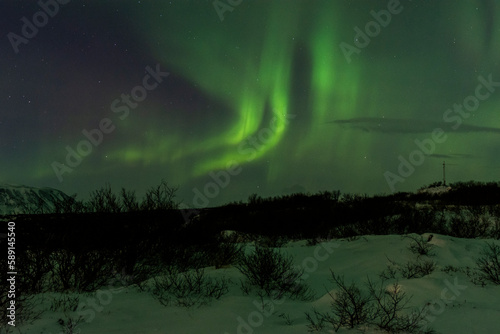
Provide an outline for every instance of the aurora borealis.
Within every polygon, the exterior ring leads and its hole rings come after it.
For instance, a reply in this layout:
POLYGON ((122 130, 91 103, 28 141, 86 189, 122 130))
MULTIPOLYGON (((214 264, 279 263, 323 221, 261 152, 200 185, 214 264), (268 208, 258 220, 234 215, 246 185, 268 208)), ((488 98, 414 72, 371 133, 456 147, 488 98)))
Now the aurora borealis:
POLYGON ((455 129, 443 117, 447 110, 473 96, 481 78, 500 82, 500 4, 493 0, 448 0, 442 1, 396 0, 297 0, 219 1, 231 8, 219 15, 213 1, 70 1, 58 2, 58 11, 25 43, 19 44, 17 54, 8 37, 10 31, 22 37, 23 16, 30 20, 42 8, 34 1, 6 1, 0 4, 2 34, 0 53, 1 80, 0 129, 0 178, 2 182, 52 187, 84 197, 108 181, 115 190, 124 187, 142 192, 162 179, 179 186, 178 198, 191 207, 197 191, 203 193, 207 184, 216 182, 213 175, 229 176, 206 198, 209 206, 246 198, 253 193, 266 196, 302 191, 337 190, 368 194, 392 192, 383 173, 397 173, 401 155, 406 160, 417 147, 415 141, 427 140, 438 127, 447 135, 405 180, 395 185, 395 191, 413 191, 421 186, 441 179, 441 165, 446 159, 448 180, 499 180, 500 89, 494 85, 489 95, 463 117, 461 125, 455 129), (71 171, 63 174, 61 183, 53 168, 54 161, 66 166, 67 146, 75 150, 88 132, 98 128, 102 119, 109 119, 114 127, 71 171), (156 67, 169 74, 144 96, 140 96, 145 75, 156 67), (397 8, 385 25, 375 20, 375 15, 397 8), (341 43, 359 48, 346 60, 341 43), (131 96, 132 101, 112 104, 124 94, 131 96), (359 31, 367 34, 369 42, 363 41, 359 31), (127 116, 117 110, 128 106, 127 116))

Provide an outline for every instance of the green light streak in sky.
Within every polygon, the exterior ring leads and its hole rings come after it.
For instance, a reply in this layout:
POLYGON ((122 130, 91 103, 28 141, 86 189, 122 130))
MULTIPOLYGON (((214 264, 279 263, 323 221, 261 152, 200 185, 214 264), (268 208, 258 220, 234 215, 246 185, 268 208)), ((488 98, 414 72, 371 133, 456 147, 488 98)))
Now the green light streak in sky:
MULTIPOLYGON (((283 185, 300 184, 311 190, 327 184, 348 186, 352 189, 386 189, 383 171, 398 169, 398 155, 406 156, 415 149, 414 138, 425 139, 428 134, 408 131, 359 131, 362 127, 334 124, 330 121, 363 117, 405 119, 409 122, 442 121, 443 112, 473 92, 479 75, 492 76, 499 83, 500 35, 498 23, 500 4, 492 0, 476 0, 453 2, 404 2, 404 12, 392 17, 392 22, 347 64, 339 47, 340 41, 353 44, 354 26, 364 27, 372 10, 383 10, 388 2, 319 0, 257 0, 241 2, 221 23, 210 2, 181 1, 123 5, 120 20, 134 24, 130 32, 135 61, 144 55, 144 66, 156 63, 173 74, 123 121, 114 118, 117 130, 87 157, 72 176, 105 174, 112 169, 162 174, 180 184, 194 183, 210 172, 226 168, 228 162, 235 161, 246 169, 240 183, 260 182, 279 193, 283 185), (238 149, 248 136, 257 137, 265 129, 269 130, 272 118, 276 120, 271 133, 250 158, 238 149), (173 82, 181 84, 171 92, 166 90, 173 82), (200 106, 201 110, 193 110, 193 105, 200 106), (298 116, 289 120, 286 115, 298 116)), ((484 133, 452 132, 446 143, 436 146, 435 156, 448 156, 457 163, 456 172, 470 179, 480 160, 483 166, 498 166, 494 135, 486 141, 484 133)), ((79 112, 74 113, 72 132, 46 142, 38 154, 40 172, 30 174, 37 178, 54 178, 50 165, 54 159, 65 160, 65 145, 73 147, 82 139, 81 129, 97 126, 89 121, 102 115, 90 115, 82 103, 79 112)), ((470 124, 500 127, 498 112, 500 88, 465 122, 470 124)), ((441 158, 428 157, 412 178, 403 185, 408 189, 426 179, 439 166, 441 158)), ((109 104, 121 91, 123 83, 116 79, 101 94, 110 96, 102 104, 109 104)), ((126 68, 131 77, 143 68, 126 68)), ((126 84, 130 89, 136 82, 132 80, 126 84)), ((95 66, 90 57, 86 66, 95 66)), ((107 109, 106 117, 116 117, 107 109)), ((118 34, 124 33, 121 26, 116 28, 118 34)), ((112 67, 110 73, 124 70, 112 67)))
MULTIPOLYGON (((288 11, 288 16, 283 16, 279 25, 272 15, 269 18, 269 33, 266 37, 260 58, 251 57, 247 68, 254 69, 248 72, 243 86, 247 88, 238 93, 239 98, 233 100, 231 104, 239 115, 237 122, 220 136, 217 140, 223 147, 223 153, 197 165, 194 172, 195 176, 204 174, 212 170, 225 168, 229 161, 235 161, 241 164, 247 162, 249 157, 238 152, 237 145, 249 135, 255 135, 260 130, 270 126, 264 123, 266 103, 270 105, 272 115, 276 118, 277 125, 274 129, 273 136, 267 140, 259 143, 260 147, 253 159, 258 159, 262 157, 279 142, 286 130, 285 116, 289 111, 288 104, 291 66, 293 57, 291 38, 284 38, 281 31, 283 23, 286 27, 293 26, 295 19, 292 11, 288 11)), ((288 29, 287 34, 293 34, 292 29, 288 29)), ((217 92, 223 95, 227 92, 217 92)), ((277 7, 272 11, 277 12, 277 7)), ((212 88, 215 83, 211 82, 212 88)))
MULTIPOLYGON (((110 154, 111 159, 142 165, 161 164, 181 175, 176 175, 180 182, 195 177, 206 175, 211 171, 227 168, 228 163, 234 161, 243 166, 266 158, 268 165, 267 180, 271 182, 287 171, 290 165, 283 162, 272 164, 272 156, 279 153, 270 153, 278 147, 288 152, 290 146, 283 140, 294 122, 301 122, 300 127, 307 127, 306 136, 293 146, 292 160, 309 159, 311 152, 323 152, 314 157, 319 164, 328 165, 334 157, 348 153, 350 145, 359 141, 358 135, 337 129, 325 124, 334 119, 349 118, 356 114, 359 86, 360 58, 348 65, 339 49, 338 31, 342 19, 339 6, 334 2, 324 2, 322 6, 312 8, 305 2, 296 1, 286 2, 260 2, 258 8, 240 7, 233 20, 219 22, 216 16, 208 18, 188 5, 189 13, 183 21, 176 19, 182 12, 170 13, 168 19, 156 17, 140 28, 144 37, 148 39, 151 51, 165 69, 179 75, 206 96, 224 106, 225 110, 213 110, 202 119, 193 119, 191 124, 197 133, 190 136, 184 128, 172 123, 160 130, 155 124, 143 125, 148 133, 143 143, 131 144, 110 154), (306 68, 310 82, 302 85, 311 89, 303 93, 311 97, 306 110, 298 110, 296 105, 304 96, 292 96, 292 84, 302 84, 294 81, 295 71, 301 71, 304 64, 293 63, 299 47, 309 58, 311 63, 306 68), (248 136, 256 137, 266 129, 266 141, 259 140, 259 147, 251 157, 240 152, 248 136), (286 115, 302 114, 297 120, 287 120, 286 115), (176 33, 164 33, 165 29, 174 29, 176 33)), ((367 150, 370 143, 362 141, 367 150)), ((204 115, 199 110, 196 115, 204 115)), ((169 13, 168 4, 165 12, 169 13)))
MULTIPOLYGON (((196 41, 190 40, 188 36, 171 38, 172 34, 161 34, 162 24, 158 22, 153 23, 150 28, 145 29, 145 35, 166 38, 163 44, 173 46, 176 52, 168 52, 159 47, 162 43, 151 43, 153 52, 165 67, 182 74, 184 78, 201 88, 208 96, 219 101, 233 111, 234 118, 228 127, 225 119, 222 126, 215 121, 210 121, 208 133, 202 140, 194 141, 184 140, 182 153, 169 151, 162 153, 171 156, 170 160, 187 158, 191 155, 203 153, 207 158, 198 161, 192 170, 193 176, 199 176, 214 170, 225 168, 229 161, 235 161, 242 164, 247 162, 249 157, 240 153, 237 147, 250 135, 255 136, 259 131, 270 126, 268 121, 274 117, 276 121, 273 128, 272 137, 261 143, 252 160, 261 158, 281 141, 287 129, 285 116, 290 112, 290 86, 292 70, 294 39, 301 3, 291 3, 284 12, 281 3, 270 3, 266 18, 266 26, 255 31, 253 40, 245 40, 241 48, 237 45, 243 41, 232 36, 232 31, 246 32, 242 27, 233 28, 229 22, 219 23, 202 22, 189 28, 196 41)), ((151 159, 155 155, 148 150, 161 152, 164 147, 160 143, 172 135, 167 133, 165 139, 154 139, 158 144, 147 145, 151 148, 142 153, 144 159, 151 159)), ((128 153, 136 160, 139 155, 128 153)), ((245 25, 245 23, 237 22, 232 25, 245 25)))
MULTIPOLYGON (((241 12, 239 17, 222 23, 202 15, 202 19, 195 20, 198 14, 194 12, 190 13, 193 19, 180 21, 170 17, 167 22, 176 22, 176 34, 164 34, 165 22, 160 19, 152 20, 148 26, 142 28, 143 34, 150 39, 151 50, 164 67, 179 75, 230 111, 232 116, 224 116, 224 120, 216 120, 221 111, 213 111, 214 115, 207 115, 207 120, 192 120, 197 123, 206 122, 206 127, 194 140, 172 128, 147 140, 146 148, 128 148, 123 156, 128 161, 144 160, 148 162, 173 163, 197 160, 190 168, 191 177, 205 175, 211 171, 226 168, 228 162, 233 161, 243 165, 263 158, 282 142, 289 128, 290 121, 285 118, 286 114, 294 114, 294 105, 302 96, 292 96, 291 85, 294 79, 294 57, 298 47, 305 48, 311 59, 310 86, 312 91, 303 93, 312 96, 308 110, 299 111, 305 116, 297 122, 309 122, 307 135, 294 150, 295 157, 307 156, 310 150, 344 152, 349 150, 347 143, 353 141, 351 133, 335 131, 330 127, 327 132, 318 129, 333 119, 352 117, 356 113, 359 85, 359 64, 347 64, 338 47, 337 29, 341 18, 338 6, 333 2, 326 2, 314 10, 303 1, 286 2, 286 11, 283 2, 259 2, 258 12, 241 12), (238 149, 248 136, 257 136, 264 128, 269 128, 271 119, 276 119, 271 136, 259 144, 259 148, 251 158, 241 153, 238 149), (175 148, 172 144, 178 141, 182 142, 182 148, 175 148), (252 20, 257 19, 264 24, 256 24, 252 20)), ((272 181, 288 167, 286 163, 268 170, 268 181, 272 181)), ((323 164, 332 160, 331 155, 325 154, 318 158, 323 164)), ((250 7, 242 7, 237 11, 252 11, 250 7)))
POLYGON ((313 14, 315 24, 311 34, 307 38, 312 61, 311 86, 312 100, 309 108, 312 115, 312 121, 310 127, 308 140, 299 147, 299 155, 303 155, 312 150, 332 153, 318 155, 316 159, 324 163, 331 161, 333 154, 340 155, 348 151, 350 145, 355 139, 351 133, 339 131, 324 124, 335 119, 340 119, 352 117, 356 114, 359 86, 359 68, 361 59, 356 59, 351 64, 347 63, 339 47, 338 31, 342 18, 339 14, 340 10, 334 2, 329 2, 317 12, 313 14))

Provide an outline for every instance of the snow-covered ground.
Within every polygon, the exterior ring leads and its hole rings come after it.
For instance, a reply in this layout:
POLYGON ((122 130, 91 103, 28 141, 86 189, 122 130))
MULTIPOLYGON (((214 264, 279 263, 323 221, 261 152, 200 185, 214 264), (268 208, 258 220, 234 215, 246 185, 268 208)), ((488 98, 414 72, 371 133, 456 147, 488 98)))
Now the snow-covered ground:
MULTIPOLYGON (((20 327, 21 333, 57 334, 62 333, 58 319, 77 318, 80 312, 85 320, 72 333, 133 334, 168 333, 183 334, 233 334, 248 333, 277 334, 308 334, 305 312, 309 312, 314 308, 320 311, 328 311, 331 299, 327 291, 335 292, 335 287, 331 281, 331 270, 345 276, 346 282, 357 281, 362 288, 367 276, 379 282, 379 275, 391 261, 402 264, 415 260, 417 256, 407 249, 412 240, 396 235, 383 236, 363 236, 353 240, 340 240, 324 241, 312 246, 306 246, 306 241, 289 242, 281 251, 293 256, 296 264, 305 270, 304 280, 316 293, 315 299, 309 302, 285 299, 276 301, 268 300, 267 307, 262 310, 262 302, 255 292, 245 295, 241 290, 239 281, 245 278, 235 267, 220 268, 205 268, 208 275, 215 277, 226 277, 232 280, 229 292, 220 299, 211 301, 209 305, 188 308, 175 306, 163 306, 149 292, 142 292, 133 286, 119 289, 105 288, 93 294, 80 295, 79 311, 65 314, 61 311, 50 311, 53 295, 46 294, 41 308, 46 309, 41 318, 28 325, 20 327)), ((427 320, 436 333, 500 333, 500 287, 489 283, 485 286, 475 285, 467 275, 459 271, 442 271, 448 267, 475 268, 475 261, 488 240, 462 239, 434 234, 430 242, 434 247, 434 259, 437 265, 434 272, 422 278, 404 279, 399 276, 398 280, 404 290, 413 297, 410 304, 415 307, 430 305, 427 320)), ((338 333, 359 333, 360 329, 354 330, 341 329, 338 333)), ((364 329, 364 333, 379 333, 374 329, 364 329)), ((249 244, 246 251, 250 251, 253 246, 249 244)))
POLYGON ((442 194, 447 192, 451 190, 451 187, 447 186, 437 186, 435 187, 431 187, 422 189, 418 191, 418 193, 437 194, 442 194))

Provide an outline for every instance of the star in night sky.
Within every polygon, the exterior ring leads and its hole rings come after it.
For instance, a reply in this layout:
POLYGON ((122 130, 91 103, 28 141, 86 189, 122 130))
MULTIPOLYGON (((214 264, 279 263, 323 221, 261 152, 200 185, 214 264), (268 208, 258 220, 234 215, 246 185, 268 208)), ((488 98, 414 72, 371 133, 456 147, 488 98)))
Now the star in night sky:
POLYGON ((189 207, 198 203, 210 206, 247 198, 252 192, 264 196, 278 195, 299 189, 305 192, 328 190, 373 194, 413 190, 440 179, 443 160, 449 161, 448 181, 471 180, 486 181, 497 180, 500 163, 498 152, 500 125, 500 5, 494 0, 395 1, 259 0, 231 4, 227 1, 90 1, 46 0, 40 1, 3 1, 0 5, 1 19, 0 79, 0 182, 53 187, 84 198, 108 181, 116 191, 122 187, 138 190, 139 194, 162 179, 179 186, 178 198, 189 207), (438 128, 444 132, 427 152, 416 143, 429 143, 438 128), (409 176, 399 173, 402 158, 415 168, 409 176), (170 74, 157 81, 151 71, 170 74), (400 178, 388 182, 387 171, 400 178))

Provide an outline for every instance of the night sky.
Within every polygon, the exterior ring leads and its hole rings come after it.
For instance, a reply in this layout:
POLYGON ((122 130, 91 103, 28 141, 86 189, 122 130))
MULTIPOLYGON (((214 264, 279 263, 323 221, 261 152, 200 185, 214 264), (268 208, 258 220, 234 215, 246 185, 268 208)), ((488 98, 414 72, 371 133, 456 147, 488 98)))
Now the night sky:
POLYGON ((163 179, 178 187, 178 200, 189 206, 211 206, 247 198, 252 192, 264 196, 325 190, 373 194, 409 191, 442 179, 442 163, 446 161, 447 181, 497 181, 500 170, 500 3, 493 0, 399 1, 391 0, 302 0, 82 1, 54 0, 41 0, 49 14, 35 1, 1 1, 0 6, 0 70, 0 182, 53 187, 86 199, 89 193, 109 182, 116 192, 123 186, 140 194, 163 179))

